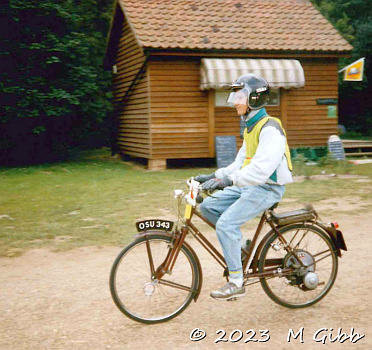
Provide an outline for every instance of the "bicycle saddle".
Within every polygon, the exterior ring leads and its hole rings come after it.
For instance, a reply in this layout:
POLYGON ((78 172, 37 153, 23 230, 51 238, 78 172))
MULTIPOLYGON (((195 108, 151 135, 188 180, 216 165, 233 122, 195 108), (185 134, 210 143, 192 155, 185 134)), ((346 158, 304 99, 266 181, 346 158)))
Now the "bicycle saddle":
POLYGON ((317 213, 314 208, 310 205, 306 205, 305 208, 293 211, 282 213, 277 213, 271 212, 271 216, 274 222, 275 222, 280 225, 283 225, 298 222, 302 222, 316 219, 318 217, 317 213))

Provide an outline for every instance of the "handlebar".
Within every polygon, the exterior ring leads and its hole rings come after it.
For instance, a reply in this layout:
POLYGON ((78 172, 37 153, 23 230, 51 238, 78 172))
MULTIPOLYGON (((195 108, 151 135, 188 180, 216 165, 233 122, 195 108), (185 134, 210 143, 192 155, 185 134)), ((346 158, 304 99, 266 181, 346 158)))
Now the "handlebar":
POLYGON ((178 215, 181 220, 190 219, 192 211, 191 208, 196 208, 197 205, 202 203, 204 199, 201 193, 205 193, 207 196, 211 196, 211 194, 215 190, 202 190, 202 184, 192 177, 186 181, 188 187, 188 191, 177 189, 174 190, 174 198, 176 198, 178 203, 177 208, 178 206, 178 215), (183 215, 181 211, 182 206, 181 204, 185 201, 186 203, 185 214, 183 215))
POLYGON ((211 194, 215 191, 213 190, 203 190, 202 188, 202 184, 194 179, 193 177, 189 178, 186 182, 189 188, 189 190, 186 194, 184 191, 180 190, 175 190, 174 193, 175 198, 179 198, 184 197, 188 204, 195 206, 202 203, 204 199, 202 195, 202 193, 206 194, 207 196, 211 196, 211 194))
POLYGON ((207 195, 207 196, 211 196, 211 194, 216 190, 203 190, 202 185, 201 183, 197 181, 192 177, 191 178, 186 181, 186 182, 189 187, 189 191, 188 195, 185 195, 186 199, 191 199, 191 201, 196 203, 189 203, 192 204, 200 204, 202 203, 204 199, 202 195, 200 194, 203 193, 207 195))

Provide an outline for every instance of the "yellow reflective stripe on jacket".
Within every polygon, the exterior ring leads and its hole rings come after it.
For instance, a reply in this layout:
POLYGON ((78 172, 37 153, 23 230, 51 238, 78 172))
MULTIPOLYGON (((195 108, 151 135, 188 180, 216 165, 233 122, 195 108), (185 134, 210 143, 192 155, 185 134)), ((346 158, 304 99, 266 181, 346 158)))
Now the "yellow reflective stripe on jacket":
MULTIPOLYGON (((267 116, 258 121, 257 123, 249 133, 246 127, 244 133, 244 140, 246 148, 246 157, 241 168, 243 168, 251 162, 251 160, 255 154, 258 146, 260 133, 264 125, 271 119, 278 122, 283 131, 284 135, 286 136, 285 130, 283 128, 280 119, 273 117, 267 116)), ((285 154, 289 170, 292 171, 292 165, 289 147, 286 140, 286 149, 285 154)))

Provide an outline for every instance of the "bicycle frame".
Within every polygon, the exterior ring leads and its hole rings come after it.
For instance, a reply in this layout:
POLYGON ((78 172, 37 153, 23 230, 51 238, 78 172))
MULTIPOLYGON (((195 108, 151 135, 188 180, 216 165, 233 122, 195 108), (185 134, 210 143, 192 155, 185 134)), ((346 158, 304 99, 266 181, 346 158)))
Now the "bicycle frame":
MULTIPOLYGON (((228 277, 227 270, 227 266, 224 257, 204 235, 200 231, 192 222, 193 215, 195 215, 214 229, 216 229, 214 225, 202 216, 199 212, 192 208, 188 219, 186 219, 186 225, 182 226, 180 231, 176 230, 173 234, 174 238, 172 249, 170 249, 164 261, 155 272, 151 261, 150 262, 151 269, 155 279, 161 279, 165 273, 171 273, 182 245, 185 244, 185 239, 187 234, 190 233, 217 262, 224 270, 224 276, 228 277)), ((288 244, 277 229, 275 225, 269 220, 267 210, 262 215, 248 251, 243 249, 245 256, 243 262, 244 279, 263 277, 268 277, 275 276, 281 273, 283 274, 288 273, 293 270, 290 268, 284 269, 280 269, 281 259, 272 259, 267 262, 266 266, 273 266, 273 268, 260 273, 257 271, 259 254, 263 245, 263 241, 258 245, 258 238, 261 233, 264 224, 268 222, 271 227, 279 236, 286 250, 291 251, 288 244), (247 271, 252 268, 252 272, 247 271)), ((149 258, 151 259, 151 252, 148 248, 149 258)), ((298 259, 299 263, 302 265, 301 259, 298 259)))

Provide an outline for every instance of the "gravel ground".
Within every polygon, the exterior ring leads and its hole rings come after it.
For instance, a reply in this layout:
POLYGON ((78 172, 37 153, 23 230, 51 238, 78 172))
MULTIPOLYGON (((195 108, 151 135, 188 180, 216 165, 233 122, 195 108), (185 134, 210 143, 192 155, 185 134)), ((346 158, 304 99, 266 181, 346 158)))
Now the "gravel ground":
MULTIPOLYGON (((203 287, 199 300, 191 303, 184 313, 169 322, 155 325, 144 325, 133 321, 121 314, 112 301, 108 286, 109 270, 121 247, 87 247, 57 253, 44 249, 31 250, 22 256, 14 258, 0 258, 0 350, 43 349, 189 349, 246 348, 269 349, 372 349, 372 317, 371 312, 372 292, 372 280, 370 276, 372 237, 369 227, 370 217, 359 215, 338 215, 337 219, 343 231, 349 249, 339 261, 339 273, 333 289, 321 302, 309 308, 294 310, 284 308, 271 301, 266 295, 259 284, 249 287, 246 296, 235 302, 218 302, 209 297, 210 290, 220 287, 224 283, 219 265, 195 242, 191 240, 191 244, 197 252, 202 263, 204 278, 203 287), (354 327, 354 333, 365 334, 364 338, 353 344, 348 339, 342 343, 337 340, 331 343, 328 334, 335 339, 340 328, 348 335, 354 327), (260 330, 268 330, 270 341, 243 343, 249 338, 248 329, 257 332, 255 339, 260 339, 260 330), (190 340, 190 334, 196 327, 207 333, 204 339, 196 342, 190 340), (289 328, 297 332, 303 326, 303 344, 298 337, 287 342, 289 328), (228 339, 233 330, 240 330, 243 334, 243 339, 234 343, 228 339), (324 344, 313 340, 314 333, 323 328, 329 329, 318 334, 318 338, 328 335, 324 344), (226 342, 214 343, 222 334, 224 329, 226 342)), ((206 235, 216 242, 213 231, 206 235)), ((235 331, 233 339, 237 339, 240 331, 235 331)))

